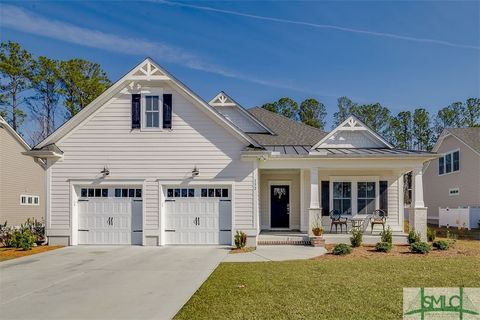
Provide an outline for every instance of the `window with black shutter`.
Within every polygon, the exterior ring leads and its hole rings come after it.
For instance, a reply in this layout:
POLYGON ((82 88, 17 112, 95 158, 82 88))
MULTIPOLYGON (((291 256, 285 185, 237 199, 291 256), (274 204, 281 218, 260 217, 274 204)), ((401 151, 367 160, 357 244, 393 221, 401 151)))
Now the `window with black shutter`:
POLYGON ((163 128, 170 129, 172 128, 172 94, 163 94, 163 128))
POLYGON ((380 195, 379 208, 384 211, 388 216, 388 181, 379 181, 379 191, 380 195))
POLYGON ((131 112, 132 118, 132 129, 140 129, 141 127, 141 95, 139 94, 132 94, 132 108, 131 112))
POLYGON ((321 181, 321 198, 322 212, 322 216, 328 216, 330 211, 330 207, 329 206, 330 202, 329 197, 330 194, 329 189, 329 181, 321 181))

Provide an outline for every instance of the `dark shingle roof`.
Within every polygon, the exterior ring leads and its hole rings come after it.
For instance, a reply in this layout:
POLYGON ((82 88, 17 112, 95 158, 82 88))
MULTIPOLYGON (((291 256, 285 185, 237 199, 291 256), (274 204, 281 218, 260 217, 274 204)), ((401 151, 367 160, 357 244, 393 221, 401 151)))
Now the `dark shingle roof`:
POLYGON ((475 150, 475 151, 480 152, 480 127, 473 127, 471 128, 450 128, 446 129, 446 130, 469 146, 475 150))
POLYGON ((260 144, 264 146, 287 146, 312 146, 319 142, 323 138, 327 135, 327 133, 318 129, 290 119, 267 110, 259 107, 256 107, 248 110, 253 116, 272 130, 276 134, 251 133, 250 136, 260 144))

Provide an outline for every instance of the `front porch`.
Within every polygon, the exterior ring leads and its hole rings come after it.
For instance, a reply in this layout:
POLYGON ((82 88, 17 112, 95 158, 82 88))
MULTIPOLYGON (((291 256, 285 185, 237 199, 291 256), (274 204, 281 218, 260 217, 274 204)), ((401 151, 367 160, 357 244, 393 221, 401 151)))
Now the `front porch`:
MULTIPOLYGON (((284 168, 266 168, 258 169, 258 208, 259 234, 257 238, 257 245, 281 244, 308 245, 313 225, 321 225, 324 230, 325 243, 349 243, 350 233, 355 220, 360 221, 364 236, 364 243, 374 244, 380 241, 380 233, 383 229, 383 225, 375 225, 372 233, 370 219, 374 211, 379 209, 386 213, 384 229, 390 228, 394 236, 394 243, 403 244, 407 242, 404 230, 404 195, 403 174, 414 170, 415 183, 413 192, 415 209, 423 207, 423 192, 421 184, 421 167, 391 167, 392 162, 358 161, 350 160, 343 169, 338 169, 340 161, 331 166, 290 169, 284 168), (338 233, 334 225, 331 232, 331 215, 332 209, 338 211, 343 219, 347 221, 347 228, 338 226, 338 233), (351 169, 354 164, 357 169, 351 169)), ((416 230, 422 233, 421 229, 416 230)))
MULTIPOLYGON (((272 231, 262 230, 259 235, 257 241, 257 245, 261 246, 268 245, 310 245, 310 241, 309 234, 298 230, 284 231, 272 231)), ((345 233, 325 232, 323 236, 326 244, 336 244, 341 243, 350 244, 350 233, 345 233)), ((379 232, 374 231, 373 233, 365 232, 363 236, 363 244, 373 245, 379 242, 381 237, 379 232)), ((393 232, 393 244, 407 244, 407 234, 403 232, 393 232)))

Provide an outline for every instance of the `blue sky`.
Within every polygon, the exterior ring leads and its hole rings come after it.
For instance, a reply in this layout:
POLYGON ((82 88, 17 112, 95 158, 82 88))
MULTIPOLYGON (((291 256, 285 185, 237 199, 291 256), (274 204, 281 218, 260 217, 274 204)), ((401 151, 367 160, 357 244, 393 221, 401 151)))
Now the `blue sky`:
POLYGON ((284 1, 280 2, 240 1, 204 1, 175 3, 160 1, 131 2, 109 1, 84 2, 76 1, 34 1, 10 2, 1 0, 0 9, 0 39, 18 42, 34 54, 61 59, 80 57, 100 63, 112 80, 116 80, 144 58, 150 56, 208 101, 222 89, 247 108, 288 96, 300 101, 311 96, 326 104, 330 119, 336 108, 336 98, 344 95, 360 103, 379 102, 389 107, 393 113, 423 106, 433 113, 452 102, 480 95, 480 1, 390 1, 316 2, 284 1))

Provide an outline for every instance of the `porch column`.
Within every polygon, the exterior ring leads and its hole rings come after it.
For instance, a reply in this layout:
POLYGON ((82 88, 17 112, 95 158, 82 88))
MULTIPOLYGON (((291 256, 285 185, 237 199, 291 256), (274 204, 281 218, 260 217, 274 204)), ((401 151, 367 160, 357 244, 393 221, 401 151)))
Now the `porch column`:
POLYGON ((427 239, 426 235, 427 225, 427 209, 425 206, 423 196, 423 164, 418 164, 415 168, 413 172, 413 183, 412 202, 412 206, 409 210, 409 229, 414 231, 420 234, 422 241, 426 241, 427 239))
POLYGON ((321 224, 321 211, 319 197, 319 188, 318 167, 311 167, 310 170, 310 195, 309 218, 309 223, 308 232, 311 237, 313 235, 312 230, 313 225, 317 221, 321 224))

